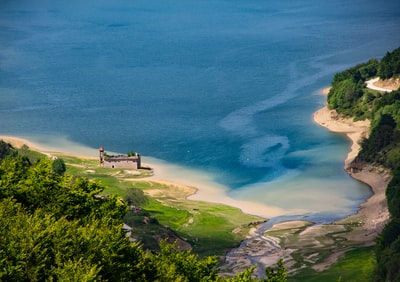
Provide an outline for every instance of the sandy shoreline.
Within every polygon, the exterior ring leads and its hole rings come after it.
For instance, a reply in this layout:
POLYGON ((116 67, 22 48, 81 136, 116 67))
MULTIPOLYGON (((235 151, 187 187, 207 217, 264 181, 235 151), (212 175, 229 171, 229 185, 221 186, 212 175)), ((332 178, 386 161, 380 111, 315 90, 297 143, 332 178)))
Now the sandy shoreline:
MULTIPOLYGON (((361 222, 366 233, 358 238, 353 238, 354 240, 367 242, 372 241, 381 231, 388 220, 389 216, 385 194, 386 188, 390 180, 390 173, 381 169, 367 165, 363 169, 355 171, 351 170, 351 165, 361 148, 360 143, 363 138, 368 137, 370 126, 370 120, 358 121, 354 121, 350 118, 343 118, 334 111, 325 106, 314 113, 313 118, 315 122, 333 132, 345 134, 352 142, 350 150, 344 162, 344 169, 348 172, 351 177, 368 185, 371 189, 373 193, 371 197, 361 205, 357 213, 337 222, 340 223, 353 218, 357 218, 361 222)), ((330 90, 325 90, 325 94, 330 90)))
POLYGON ((6 135, 0 135, 0 139, 11 144, 15 147, 20 148, 24 145, 28 146, 32 150, 40 152, 46 155, 59 154, 73 156, 85 159, 96 159, 97 157, 98 151, 88 148, 79 145, 72 142, 68 142, 67 150, 61 148, 65 145, 63 144, 57 147, 51 146, 47 146, 37 142, 33 141, 30 139, 21 137, 6 135), (71 146, 75 147, 80 147, 79 150, 74 150, 70 148, 71 146))
MULTIPOLYGON (((149 157, 143 157, 149 161, 142 165, 150 167, 155 171, 153 176, 146 178, 149 181, 153 181, 181 188, 181 192, 184 186, 188 200, 203 201, 213 203, 218 203, 238 208, 244 213, 266 218, 277 216, 287 213, 286 210, 276 207, 232 198, 227 193, 228 188, 215 182, 212 178, 212 176, 183 167, 149 157)), ((0 140, 3 140, 19 148, 26 144, 31 149, 40 152, 49 156, 53 154, 61 154, 73 156, 85 159, 96 159, 98 154, 97 149, 89 148, 70 142, 66 142, 66 148, 62 150, 63 144, 57 147, 44 145, 27 138, 5 135, 0 135, 0 140), (75 145, 77 149, 78 153, 75 152, 75 145)))

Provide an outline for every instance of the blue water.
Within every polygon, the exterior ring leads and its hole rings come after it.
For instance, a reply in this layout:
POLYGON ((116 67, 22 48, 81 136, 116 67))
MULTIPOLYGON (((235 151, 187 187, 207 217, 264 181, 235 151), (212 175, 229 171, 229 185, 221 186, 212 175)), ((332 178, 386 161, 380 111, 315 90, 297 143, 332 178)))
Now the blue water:
POLYGON ((123 153, 133 150, 142 154, 211 175, 215 183, 225 186, 233 197, 332 218, 336 218, 355 211, 360 203, 371 194, 369 189, 346 175, 342 168, 349 143, 344 137, 330 133, 312 123, 312 112, 324 105, 325 97, 319 95, 320 90, 329 85, 335 73, 371 58, 380 58, 387 52, 400 46, 400 4, 399 0, 377 1, 352 1, 338 0, 321 2, 316 0, 299 1, 279 0, 154 0, 80 1, 28 0, 10 1, 0 0, 0 134, 23 136, 60 146, 59 139, 65 139, 92 148, 102 145, 108 150, 123 153))

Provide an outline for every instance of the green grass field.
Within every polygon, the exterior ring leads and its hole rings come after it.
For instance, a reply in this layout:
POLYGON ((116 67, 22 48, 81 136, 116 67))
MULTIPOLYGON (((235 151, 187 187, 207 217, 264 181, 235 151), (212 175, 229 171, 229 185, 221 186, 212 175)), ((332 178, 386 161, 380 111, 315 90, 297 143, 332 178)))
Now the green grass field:
MULTIPOLYGON (((97 160, 85 160, 75 157, 60 155, 67 165, 67 169, 66 173, 71 175, 85 177, 98 183, 105 187, 103 193, 124 196, 127 188, 138 188, 144 191, 155 190, 160 192, 154 195, 143 208, 163 226, 176 231, 178 235, 186 239, 193 247, 193 251, 202 256, 207 255, 222 255, 230 249, 238 245, 248 232, 250 223, 265 220, 258 217, 245 214, 238 209, 226 205, 187 200, 185 195, 178 197, 179 192, 175 186, 171 186, 151 181, 148 177, 150 174, 149 170, 141 170, 139 175, 127 173, 126 170, 106 168, 99 167, 97 160)), ((160 231, 158 226, 153 225, 154 230, 148 230, 141 235, 154 234, 156 230, 160 231)), ((142 228, 151 228, 151 226, 142 226, 142 228)), ((141 237, 144 241, 150 238, 141 237)))

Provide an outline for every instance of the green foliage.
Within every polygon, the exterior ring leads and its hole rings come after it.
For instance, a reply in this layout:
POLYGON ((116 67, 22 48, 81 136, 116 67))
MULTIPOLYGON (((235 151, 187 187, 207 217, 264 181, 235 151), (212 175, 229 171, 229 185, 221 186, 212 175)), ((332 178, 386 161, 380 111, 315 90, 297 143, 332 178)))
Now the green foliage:
POLYGON ((400 218, 394 218, 387 224, 381 234, 377 239, 376 254, 377 252, 377 262, 378 264, 376 272, 375 281, 400 281, 400 271, 399 273, 400 265, 400 218))
POLYGON ((60 175, 64 175, 64 174, 66 170, 66 166, 64 160, 60 158, 56 158, 52 163, 52 171, 57 174, 60 175))
POLYGON ((397 48, 391 52, 387 52, 387 53, 382 59, 378 69, 378 75, 383 79, 387 79, 396 76, 400 74, 400 48, 397 48))
POLYGON ((149 261, 154 267, 155 271, 151 281, 185 281, 189 282, 204 281, 216 281, 218 276, 215 268, 217 261, 217 257, 208 257, 201 259, 196 255, 188 251, 179 251, 174 243, 172 245, 161 242, 160 246, 161 248, 160 252, 153 254, 148 257, 149 261))
POLYGON ((132 150, 130 150, 127 155, 130 157, 137 155, 135 154, 137 153, 132 150))
POLYGON ((340 81, 336 83, 335 87, 330 90, 328 97, 328 104, 330 108, 336 109, 340 113, 348 113, 348 110, 353 108, 358 101, 358 100, 362 95, 362 91, 358 84, 351 79, 345 79, 347 80, 340 81))
POLYGON ((87 277, 94 280, 107 279, 114 281, 126 280, 136 276, 141 276, 146 268, 142 266, 141 259, 143 255, 139 245, 130 243, 120 226, 113 224, 109 218, 89 220, 83 225, 77 220, 70 221, 64 217, 58 219, 40 209, 36 210, 32 213, 28 213, 21 205, 9 199, 4 199, 0 204, 0 223, 2 227, 0 231, 0 281, 42 281, 69 277, 70 280, 87 277), (72 269, 76 269, 72 274, 67 272, 72 269))
POLYGON ((375 98, 375 96, 365 89, 364 81, 376 75, 379 62, 376 60, 370 60, 369 62, 358 65, 335 75, 332 82, 332 86, 327 99, 329 108, 334 109, 341 114, 354 116, 361 119, 365 118, 369 111, 368 104, 372 102, 375 98))
POLYGON ((350 80, 355 83, 363 82, 368 79, 376 75, 378 67, 379 67, 379 62, 375 59, 371 59, 373 60, 370 60, 366 63, 359 64, 342 72, 336 74, 333 79, 332 83, 332 87, 336 87, 338 83, 347 80, 351 79, 350 80))
POLYGON ((378 103, 385 103, 385 99, 391 99, 391 97, 384 97, 388 95, 381 96, 372 94, 370 90, 366 89, 364 82, 369 79, 377 75, 384 79, 396 76, 400 74, 400 48, 390 53, 390 52, 379 62, 375 59, 371 60, 366 63, 360 64, 335 75, 332 82, 332 87, 328 95, 328 105, 331 109, 335 109, 338 113, 363 119, 369 117, 372 108, 381 107, 378 105, 373 105, 374 100, 377 98, 384 98, 382 99, 377 99, 378 103))
POLYGON ((394 131, 397 125, 392 116, 387 114, 383 114, 380 118, 378 124, 372 128, 370 135, 368 139, 364 139, 362 143, 362 148, 358 156, 362 159, 370 162, 376 160, 377 153, 381 152, 383 148, 391 144, 393 140, 394 131))
POLYGON ((287 276, 286 269, 283 264, 283 260, 279 260, 276 268, 270 267, 267 268, 266 271, 267 280, 265 281, 272 282, 286 282, 287 280, 287 276))
POLYGON ((385 166, 394 171, 399 170, 400 168, 400 148, 394 148, 394 149, 388 152, 386 156, 386 161, 385 166))
POLYGON ((254 266, 253 266, 238 274, 236 277, 232 278, 228 278, 223 280, 223 281, 228 282, 248 282, 256 280, 252 278, 252 275, 256 267, 254 266))
POLYGON ((400 171, 396 169, 393 173, 393 177, 388 186, 386 190, 386 196, 388 203, 388 207, 389 211, 393 217, 398 218, 400 218, 400 204, 399 206, 400 200, 400 171))
POLYGON ((394 218, 387 224, 377 240, 377 245, 379 249, 383 249, 390 246, 400 235, 400 219, 398 218, 394 218))

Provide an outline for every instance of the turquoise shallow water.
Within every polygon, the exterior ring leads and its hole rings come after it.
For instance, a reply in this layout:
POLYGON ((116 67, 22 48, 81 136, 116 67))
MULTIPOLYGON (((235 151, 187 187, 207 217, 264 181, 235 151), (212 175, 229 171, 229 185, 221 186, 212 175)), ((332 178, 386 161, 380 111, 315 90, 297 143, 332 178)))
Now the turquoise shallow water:
POLYGON ((0 133, 24 136, 58 147, 68 146, 67 140, 95 149, 101 144, 109 151, 126 152, 131 150, 208 175, 214 184, 222 185, 233 198, 249 200, 330 220, 355 211, 360 203, 370 195, 369 189, 348 177, 342 169, 349 142, 344 137, 330 133, 314 124, 311 119, 312 113, 323 105, 325 98, 318 94, 322 88, 328 86, 335 72, 372 58, 378 58, 400 45, 400 2, 393 0, 385 1, 385 5, 372 1, 330 1, 322 6, 318 1, 210 1, 153 0, 147 1, 0 1, 0 133))

